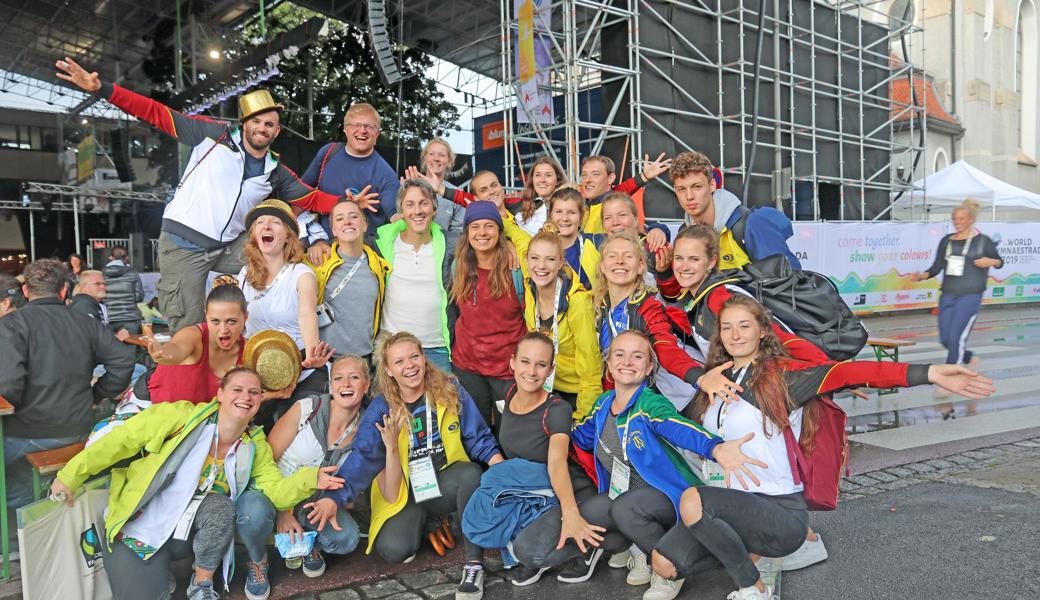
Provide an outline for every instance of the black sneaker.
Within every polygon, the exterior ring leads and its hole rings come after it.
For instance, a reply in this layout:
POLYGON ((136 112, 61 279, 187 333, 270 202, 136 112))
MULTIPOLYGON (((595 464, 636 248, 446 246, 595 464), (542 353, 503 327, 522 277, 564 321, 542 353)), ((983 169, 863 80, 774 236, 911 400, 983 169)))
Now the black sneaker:
POLYGON ((324 556, 318 548, 312 548, 310 554, 302 560, 302 569, 304 575, 310 578, 314 578, 322 576, 326 569, 326 562, 324 556))
POLYGON ((576 558, 565 565, 561 570, 557 577, 558 581, 566 583, 578 583, 586 581, 591 577, 594 571, 596 564, 603 554, 603 550, 599 548, 593 548, 590 553, 576 558))
POLYGON ((512 585, 519 587, 527 586, 538 582, 543 574, 549 569, 547 568, 535 569, 524 565, 521 563, 513 567, 509 572, 509 577, 512 585))
POLYGON ((466 563, 463 568, 462 579, 455 595, 456 600, 481 600, 483 593, 483 582, 484 574, 483 565, 479 563, 466 563))

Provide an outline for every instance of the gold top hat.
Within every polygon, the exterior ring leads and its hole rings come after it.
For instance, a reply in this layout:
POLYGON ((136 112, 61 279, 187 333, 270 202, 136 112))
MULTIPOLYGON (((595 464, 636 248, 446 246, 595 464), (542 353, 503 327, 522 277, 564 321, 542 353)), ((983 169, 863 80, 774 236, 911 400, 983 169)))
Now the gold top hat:
POLYGON ((273 110, 279 111, 284 110, 284 105, 275 103, 269 90, 265 89, 258 89, 239 96, 239 120, 244 121, 257 114, 273 110))
POLYGON ((286 333, 276 330, 262 330, 248 339, 243 352, 243 365, 258 372, 263 389, 271 391, 284 389, 299 378, 302 369, 300 352, 292 338, 286 333))
POLYGON ((245 225, 246 225, 247 231, 260 216, 267 215, 275 216, 281 219, 289 229, 290 228, 298 237, 299 233, 299 225, 291 207, 283 201, 276 199, 267 199, 251 209, 247 214, 245 225))

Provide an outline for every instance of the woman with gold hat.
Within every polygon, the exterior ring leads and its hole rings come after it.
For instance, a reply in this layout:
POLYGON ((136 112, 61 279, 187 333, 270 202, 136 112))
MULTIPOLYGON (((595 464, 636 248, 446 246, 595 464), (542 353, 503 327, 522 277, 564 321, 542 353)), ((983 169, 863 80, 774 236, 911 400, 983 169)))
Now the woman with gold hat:
POLYGON ((317 279, 312 269, 304 263, 305 254, 299 239, 299 227, 291 208, 280 200, 268 199, 249 211, 246 220, 248 238, 242 253, 246 264, 237 277, 249 307, 245 333, 250 336, 262 330, 276 330, 286 333, 304 355, 303 370, 296 383, 295 399, 315 392, 324 392, 328 382, 328 374, 324 367, 333 354, 333 349, 319 340, 317 309, 317 279))
POLYGON ((263 432, 249 426, 261 403, 261 383, 255 371, 238 366, 224 376, 215 401, 203 405, 181 402, 159 404, 134 416, 127 427, 119 427, 78 454, 60 471, 51 487, 51 496, 73 505, 76 490, 88 479, 122 460, 133 459, 126 468, 113 469, 101 547, 106 571, 115 597, 120 600, 148 600, 169 598, 176 586, 170 563, 180 557, 194 556, 194 571, 187 590, 190 600, 218 600, 213 576, 222 563, 225 588, 231 579, 237 503, 248 487, 260 490, 279 508, 290 508, 317 489, 337 489, 343 481, 331 474, 335 467, 299 469, 289 477, 282 477, 263 432))

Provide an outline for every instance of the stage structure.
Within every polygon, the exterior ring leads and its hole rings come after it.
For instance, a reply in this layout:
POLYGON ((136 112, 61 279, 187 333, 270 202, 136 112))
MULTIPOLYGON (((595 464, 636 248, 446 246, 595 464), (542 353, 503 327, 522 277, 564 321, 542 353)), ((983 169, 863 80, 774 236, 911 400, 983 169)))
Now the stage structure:
MULTIPOLYGON (((541 123, 521 110, 516 43, 520 30, 513 0, 501 0, 503 81, 513 102, 503 113, 504 170, 509 185, 521 186, 520 165, 527 167, 536 155, 547 152, 558 158, 572 179, 578 177, 578 157, 601 152, 625 167, 619 178, 639 172, 642 156, 696 149, 705 152, 724 173, 725 187, 742 197, 747 177, 749 206, 779 206, 797 220, 854 220, 871 218, 887 208, 893 197, 911 188, 893 172, 896 159, 923 151, 926 130, 924 98, 914 98, 908 103, 893 102, 889 87, 897 79, 923 76, 903 55, 911 56, 910 40, 919 29, 912 22, 913 9, 906 2, 782 0, 563 0, 551 3, 549 20, 536 8, 534 40, 546 40, 549 51, 545 87, 551 91, 558 108, 551 122, 541 123), (911 115, 909 143, 897 141, 893 135, 894 122, 911 115), (600 87, 599 115, 581 103, 600 87), (753 162, 751 140, 757 111, 758 123, 753 162)), ((647 187, 645 203, 649 217, 680 217, 666 177, 647 187)))

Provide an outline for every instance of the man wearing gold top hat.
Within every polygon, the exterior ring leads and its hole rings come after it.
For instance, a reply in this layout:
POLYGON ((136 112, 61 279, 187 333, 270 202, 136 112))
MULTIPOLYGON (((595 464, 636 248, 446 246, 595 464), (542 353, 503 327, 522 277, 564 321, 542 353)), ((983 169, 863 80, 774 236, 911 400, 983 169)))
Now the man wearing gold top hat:
MULTIPOLYGON (((269 91, 260 88, 239 97, 239 123, 229 124, 197 116, 187 116, 153 100, 114 84, 101 81, 97 73, 87 71, 69 57, 56 62, 58 77, 108 101, 130 115, 150 123, 164 133, 193 148, 172 200, 165 208, 159 244, 160 279, 158 289, 161 312, 168 318, 172 332, 203 320, 206 279, 209 271, 236 273, 242 268, 241 248, 244 240, 245 218, 249 210, 269 197, 282 199, 298 208, 327 214, 342 196, 313 189, 306 185, 268 149, 280 131, 280 112, 285 106, 275 103, 269 91)), ((358 198, 368 209, 377 204, 365 198, 358 198)))

